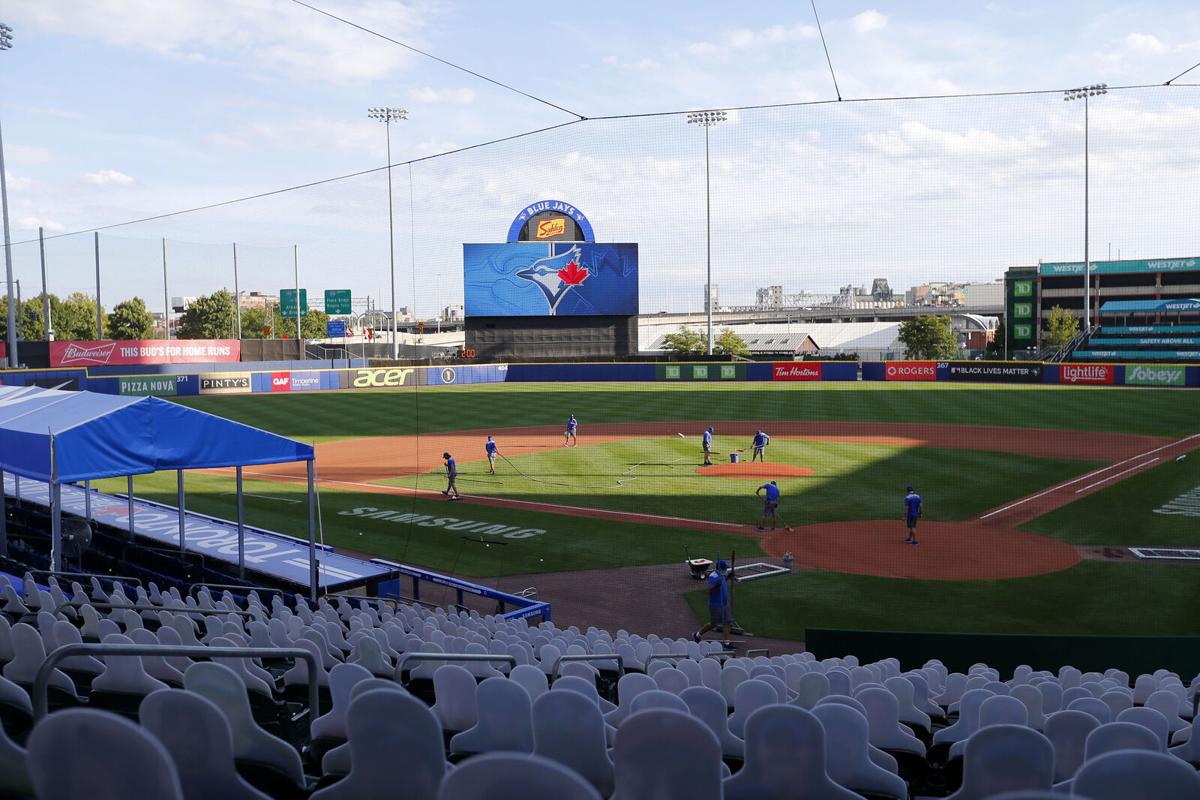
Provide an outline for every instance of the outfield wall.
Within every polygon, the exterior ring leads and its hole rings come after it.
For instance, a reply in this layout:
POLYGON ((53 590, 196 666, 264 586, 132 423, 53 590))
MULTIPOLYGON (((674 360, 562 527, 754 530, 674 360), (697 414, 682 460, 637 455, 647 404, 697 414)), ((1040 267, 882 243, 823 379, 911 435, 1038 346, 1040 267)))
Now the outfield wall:
POLYGON ((892 361, 882 362, 802 361, 798 362, 676 363, 553 363, 465 365, 433 367, 408 366, 333 368, 300 368, 270 364, 267 369, 225 369, 178 374, 101 374, 83 369, 59 369, 0 371, 0 385, 34 385, 53 388, 84 389, 109 394, 162 397, 219 394, 284 393, 352 389, 393 389, 414 386, 442 386, 489 383, 618 382, 647 383, 844 382, 862 381, 1003 384, 1055 384, 1085 386, 1200 387, 1200 366, 1176 364, 1114 364, 975 361, 892 361))

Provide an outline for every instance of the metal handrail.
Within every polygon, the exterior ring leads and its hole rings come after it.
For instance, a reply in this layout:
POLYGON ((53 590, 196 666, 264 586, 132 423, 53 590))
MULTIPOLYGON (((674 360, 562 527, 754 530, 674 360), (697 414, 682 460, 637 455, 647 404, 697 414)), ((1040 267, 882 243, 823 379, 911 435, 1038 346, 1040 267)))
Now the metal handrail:
POLYGON ((616 661, 618 666, 618 677, 623 677, 625 673, 623 657, 617 654, 575 654, 571 655, 563 655, 558 658, 552 671, 550 676, 552 680, 557 680, 561 666, 565 661, 576 662, 603 661, 616 661))
POLYGON ((687 659, 691 656, 686 652, 680 653, 668 653, 664 654, 660 653, 652 653, 644 662, 647 669, 648 670, 650 663, 656 659, 670 660, 673 659, 687 659))
POLYGON ((757 648, 753 649, 748 649, 745 654, 746 657, 753 657, 757 654, 758 655, 770 656, 770 652, 768 648, 757 648))
POLYGON ((134 576, 105 575, 94 573, 42 570, 26 570, 32 575, 45 575, 55 577, 63 576, 68 577, 76 577, 93 578, 112 581, 130 582, 144 588, 144 585, 141 579, 134 576))
POLYGON ((150 604, 127 604, 96 602, 90 600, 80 601, 70 600, 54 608, 53 613, 57 614, 61 610, 65 608, 79 609, 84 605, 89 605, 96 609, 106 609, 110 610, 127 609, 137 611, 165 611, 175 614, 210 616, 219 616, 225 614, 232 614, 240 616, 257 618, 254 611, 231 610, 225 611, 217 609, 209 610, 189 607, 181 608, 175 608, 150 604))
POLYGON ((308 663, 308 694, 310 721, 317 719, 319 708, 319 688, 316 678, 318 667, 317 657, 310 651, 304 648, 232 647, 220 647, 160 645, 84 643, 74 643, 61 646, 50 652, 39 668, 33 684, 32 697, 35 723, 47 715, 49 680, 57 663, 68 657, 79 655, 100 656, 145 656, 149 655, 180 656, 203 658, 273 658, 284 657, 301 658, 308 663))
POLYGON ((483 654, 436 653, 415 652, 402 654, 395 671, 394 676, 395 680, 402 685, 407 686, 402 679, 405 665, 410 661, 481 662, 494 662, 499 661, 509 663, 510 669, 518 664, 513 655, 483 654))
POLYGON ((224 590, 235 589, 242 590, 247 594, 251 591, 261 591, 274 593, 287 597, 295 593, 288 590, 264 586, 259 586, 239 584, 198 583, 194 583, 189 586, 187 596, 198 596, 198 588, 220 589, 224 590))
POLYGON ((377 602, 383 602, 391 604, 396 608, 403 604, 416 604, 426 608, 435 609, 442 608, 445 606, 415 598, 370 596, 345 593, 327 593, 321 596, 328 598, 333 597, 342 597, 352 600, 361 600, 377 602))

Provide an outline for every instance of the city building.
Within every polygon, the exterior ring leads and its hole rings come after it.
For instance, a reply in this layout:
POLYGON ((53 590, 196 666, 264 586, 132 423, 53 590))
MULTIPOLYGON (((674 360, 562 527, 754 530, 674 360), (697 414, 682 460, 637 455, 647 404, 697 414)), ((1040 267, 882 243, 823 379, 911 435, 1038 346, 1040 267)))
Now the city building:
POLYGON ((780 308, 784 306, 784 293, 782 285, 774 285, 757 289, 755 301, 755 308, 766 310, 780 308))
POLYGON ((704 296, 705 308, 710 308, 714 311, 718 311, 720 307, 719 298, 719 284, 705 284, 704 296))

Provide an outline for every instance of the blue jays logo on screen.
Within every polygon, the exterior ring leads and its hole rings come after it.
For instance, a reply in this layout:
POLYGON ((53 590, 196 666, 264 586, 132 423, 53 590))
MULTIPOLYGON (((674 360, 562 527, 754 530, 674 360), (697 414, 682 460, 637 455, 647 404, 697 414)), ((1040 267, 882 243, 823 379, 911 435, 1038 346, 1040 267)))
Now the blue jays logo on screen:
POLYGON ((638 314, 637 244, 550 243, 464 244, 465 313, 469 316, 625 315, 638 314))

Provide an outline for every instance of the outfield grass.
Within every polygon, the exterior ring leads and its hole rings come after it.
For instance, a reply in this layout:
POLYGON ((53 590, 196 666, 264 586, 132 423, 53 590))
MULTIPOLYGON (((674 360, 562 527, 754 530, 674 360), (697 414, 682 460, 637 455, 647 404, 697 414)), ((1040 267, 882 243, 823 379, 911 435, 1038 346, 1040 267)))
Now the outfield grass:
POLYGON ((1200 547, 1200 517, 1174 514, 1159 514, 1154 511, 1177 497, 1200 486, 1200 453, 1181 461, 1169 460, 1154 468, 1115 483, 1086 497, 1027 523, 1023 529, 1082 545, 1103 545, 1200 547))
MULTIPOLYGON (((814 571, 807 571, 735 585, 733 604, 738 623, 759 636, 804 641, 806 628, 982 633, 1145 635, 1200 635, 1200 619, 1194 611, 1200 606, 1200 584, 1194 566, 1119 562, 1085 561, 1070 570, 1043 576, 1003 580, 954 582, 907 580, 814 571)), ((687 599, 698 620, 707 621, 707 594, 701 590, 688 593, 687 599)))
MULTIPOLYGON (((1093 462, 1043 459, 1008 453, 775 438, 769 448, 770 463, 806 466, 815 469, 814 477, 777 479, 784 496, 780 512, 789 524, 884 518, 899 516, 905 487, 911 483, 923 494, 925 518, 939 522, 966 519, 1094 468, 1093 462)), ((533 501, 731 522, 755 522, 762 506, 753 493, 765 480, 707 477, 696 472, 699 461, 696 439, 645 438, 508 456, 498 464, 498 476, 489 476, 484 462, 461 465, 459 483, 464 492, 533 501)), ((446 480, 439 471, 415 478, 401 477, 384 483, 441 490, 446 480)), ((717 450, 747 445, 746 437, 718 437, 714 438, 717 450)))
POLYGON ((569 413, 577 414, 585 437, 589 423, 669 420, 856 420, 989 425, 1120 432, 1175 436, 1197 431, 1196 399, 1192 392, 1154 389, 1045 386, 982 386, 963 384, 854 383, 796 384, 646 384, 500 384, 342 392, 177 398, 180 403, 306 441, 319 437, 350 437, 563 423, 569 413))
MULTIPOLYGON (((735 549, 747 555, 763 555, 755 540, 738 536, 622 523, 408 497, 323 489, 320 494, 325 543, 339 548, 455 574, 482 577, 668 563, 683 560, 685 543, 694 554, 712 556, 735 549), (448 529, 446 525, 466 524, 472 521, 505 528, 506 532, 448 529), (416 522, 366 516, 380 511, 423 517, 416 522)), ((249 480, 244 481, 246 524, 303 537, 307 536, 306 489, 301 485, 249 480)), ((185 474, 188 510, 231 519, 236 514, 233 478, 203 471, 185 474)), ((174 472, 135 478, 135 496, 172 505, 176 503, 174 472)), ((124 493, 124 478, 94 483, 103 491, 124 493)))

